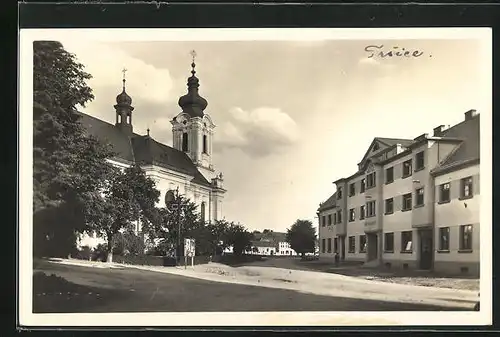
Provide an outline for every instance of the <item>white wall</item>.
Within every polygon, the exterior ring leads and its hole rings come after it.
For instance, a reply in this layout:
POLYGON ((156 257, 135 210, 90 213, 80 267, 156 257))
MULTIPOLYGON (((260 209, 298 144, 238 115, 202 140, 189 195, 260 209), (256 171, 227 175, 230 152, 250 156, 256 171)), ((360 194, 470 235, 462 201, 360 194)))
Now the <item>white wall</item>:
POLYGON ((444 183, 450 183, 450 203, 436 204, 435 209, 435 249, 439 249, 439 228, 446 227, 450 227, 449 253, 435 253, 435 259, 437 262, 454 261, 475 262, 479 262, 480 256, 480 200, 479 179, 480 165, 476 165, 435 177, 436 195, 436 200, 439 200, 439 191, 438 186, 444 183), (472 252, 468 253, 459 252, 459 226, 469 224, 473 225, 472 240, 472 252), (460 179, 473 176, 473 197, 469 199, 459 200, 460 179))

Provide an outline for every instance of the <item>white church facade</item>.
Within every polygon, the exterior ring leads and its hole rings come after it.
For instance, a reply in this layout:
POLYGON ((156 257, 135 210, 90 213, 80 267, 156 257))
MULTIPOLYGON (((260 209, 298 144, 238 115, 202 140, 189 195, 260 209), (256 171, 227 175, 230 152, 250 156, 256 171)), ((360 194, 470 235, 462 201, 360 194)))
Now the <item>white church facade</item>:
MULTIPOLYGON (((199 95, 199 80, 196 76, 195 64, 193 61, 191 75, 187 81, 188 90, 187 94, 179 98, 178 104, 182 110, 171 121, 172 127, 173 147, 157 142, 149 133, 149 128, 146 135, 140 135, 133 132, 133 112, 132 99, 127 93, 125 76, 123 80, 123 91, 117 96, 115 105, 116 121, 114 125, 81 112, 81 122, 87 132, 103 142, 111 144, 116 156, 109 161, 115 166, 125 168, 138 163, 146 174, 155 181, 157 190, 161 193, 157 207, 163 207, 166 193, 170 190, 177 190, 182 195, 195 203, 202 218, 206 221, 214 221, 222 218, 223 203, 224 195, 226 191, 223 187, 223 174, 215 170, 212 160, 213 150, 212 144, 216 126, 209 114, 205 112, 208 102, 199 95)), ((78 247, 86 246, 93 248, 106 240, 85 234, 80 237, 78 247)), ((141 232, 141 226, 137 223, 136 232, 141 232)))

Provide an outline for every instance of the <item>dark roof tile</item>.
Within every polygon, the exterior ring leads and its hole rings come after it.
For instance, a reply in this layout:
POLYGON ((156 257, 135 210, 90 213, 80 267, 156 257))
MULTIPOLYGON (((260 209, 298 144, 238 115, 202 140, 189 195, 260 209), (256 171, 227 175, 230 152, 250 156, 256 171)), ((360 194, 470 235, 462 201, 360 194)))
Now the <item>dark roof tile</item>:
POLYGON ((87 131, 101 141, 111 144, 119 159, 125 160, 129 162, 135 162, 141 165, 148 164, 154 164, 164 168, 169 169, 195 177, 191 180, 198 184, 206 186, 211 186, 209 181, 202 175, 187 155, 183 152, 166 145, 160 143, 148 136, 142 136, 134 133, 130 137, 113 125, 99 119, 83 113, 78 113, 82 116, 80 122, 87 131))
POLYGON ((326 201, 322 203, 318 209, 318 211, 321 211, 332 208, 336 206, 336 195, 337 197, 336 191, 334 194, 329 197, 326 201))
POLYGON ((449 167, 480 158, 480 115, 478 115, 462 122, 450 128, 443 133, 442 138, 459 138, 463 140, 453 152, 436 168, 432 171, 436 172, 449 167))

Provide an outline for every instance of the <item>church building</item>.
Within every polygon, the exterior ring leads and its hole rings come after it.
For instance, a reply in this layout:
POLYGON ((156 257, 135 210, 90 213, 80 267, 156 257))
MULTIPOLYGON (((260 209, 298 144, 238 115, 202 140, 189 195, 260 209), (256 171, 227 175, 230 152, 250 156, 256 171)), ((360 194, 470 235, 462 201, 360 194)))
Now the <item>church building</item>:
MULTIPOLYGON (((115 125, 81 112, 81 122, 87 132, 103 142, 111 144, 117 155, 109 161, 115 166, 125 168, 138 163, 149 177, 155 181, 156 187, 160 192, 160 200, 157 206, 164 207, 166 193, 170 190, 175 190, 195 203, 202 218, 206 221, 214 221, 222 218, 223 197, 226 191, 223 187, 223 176, 221 172, 215 170, 212 160, 213 150, 212 144, 216 126, 206 111, 208 101, 199 94, 199 80, 196 76, 194 57, 191 74, 187 81, 188 92, 178 99, 178 103, 182 111, 171 120, 172 127, 173 147, 157 142, 150 134, 149 128, 146 135, 134 134, 133 125, 134 108, 132 104, 132 99, 126 91, 125 68, 124 72, 122 92, 116 97, 115 111, 116 119, 115 125)), ((95 246, 104 240, 84 235, 79 242, 79 246, 95 246)), ((141 232, 141 226, 137 223, 136 232, 141 232)))

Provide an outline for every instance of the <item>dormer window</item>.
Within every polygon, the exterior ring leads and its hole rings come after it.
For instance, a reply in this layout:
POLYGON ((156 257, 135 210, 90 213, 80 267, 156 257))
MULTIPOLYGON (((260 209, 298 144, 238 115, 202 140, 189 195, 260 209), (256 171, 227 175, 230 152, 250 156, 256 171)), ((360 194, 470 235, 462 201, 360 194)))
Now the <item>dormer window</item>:
POLYGON ((378 149, 379 151, 379 144, 377 143, 375 143, 373 147, 373 152, 377 151, 378 149))
POLYGON ((343 189, 339 188, 337 194, 337 198, 339 201, 342 197, 342 190, 343 189))

